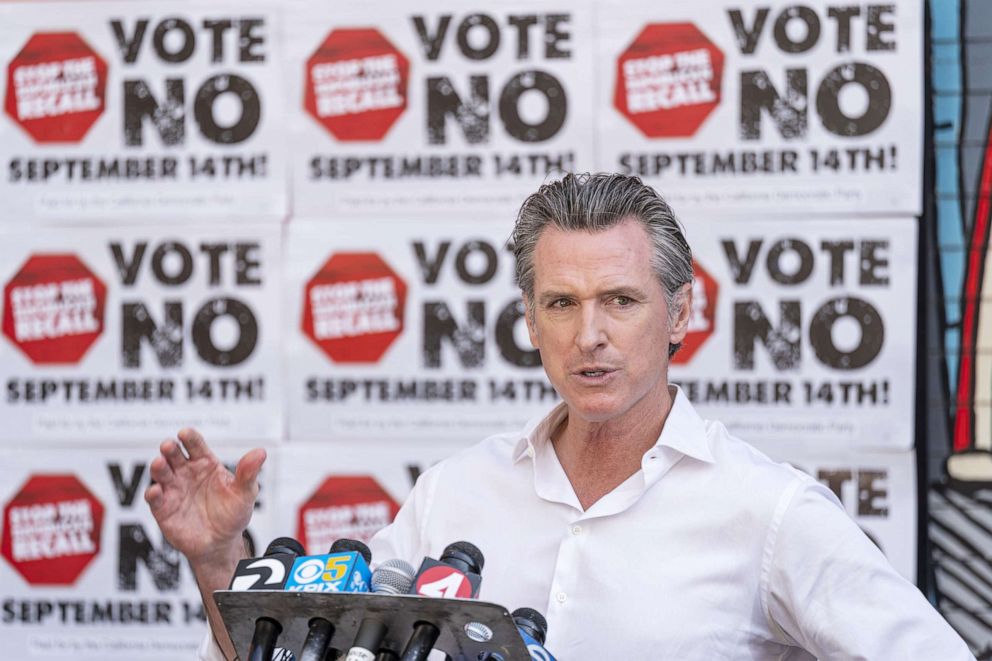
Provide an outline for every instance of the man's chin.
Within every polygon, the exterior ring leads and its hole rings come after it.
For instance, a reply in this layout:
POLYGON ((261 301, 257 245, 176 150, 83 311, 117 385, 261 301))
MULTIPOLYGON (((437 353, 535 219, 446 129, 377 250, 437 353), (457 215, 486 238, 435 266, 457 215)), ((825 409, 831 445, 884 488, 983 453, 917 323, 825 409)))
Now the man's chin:
POLYGON ((569 410, 569 414, 587 422, 594 423, 599 423, 608 422, 622 416, 627 411, 614 401, 591 401, 580 399, 576 401, 566 401, 569 410))

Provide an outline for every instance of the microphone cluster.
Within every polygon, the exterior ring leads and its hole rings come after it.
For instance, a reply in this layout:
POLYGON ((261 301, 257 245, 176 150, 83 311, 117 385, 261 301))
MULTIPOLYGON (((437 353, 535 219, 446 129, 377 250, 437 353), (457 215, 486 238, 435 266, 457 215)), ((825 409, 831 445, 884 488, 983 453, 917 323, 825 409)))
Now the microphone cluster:
MULTIPOLYGON (((483 554, 472 543, 461 541, 446 546, 439 559, 425 557, 417 571, 406 561, 393 559, 380 563, 374 572, 370 571, 371 551, 361 541, 342 539, 335 541, 327 554, 307 556, 302 545, 292 538, 282 537, 272 541, 262 557, 243 560, 238 563, 229 588, 234 591, 255 590, 282 590, 292 592, 374 593, 381 595, 415 595, 424 597, 474 599, 478 597, 484 560, 483 554)), ((389 626, 383 617, 368 613, 361 621, 351 646, 343 653, 330 645, 335 633, 335 623, 317 615, 308 620, 309 630, 296 661, 330 661, 341 658, 345 661, 426 661, 441 632, 437 622, 417 621, 401 653, 385 645, 389 626)), ((533 609, 521 608, 513 612, 513 619, 532 659, 539 661, 555 661, 543 646, 547 631, 546 619, 533 609)), ((256 617, 247 661, 271 661, 283 626, 272 617, 256 617)))

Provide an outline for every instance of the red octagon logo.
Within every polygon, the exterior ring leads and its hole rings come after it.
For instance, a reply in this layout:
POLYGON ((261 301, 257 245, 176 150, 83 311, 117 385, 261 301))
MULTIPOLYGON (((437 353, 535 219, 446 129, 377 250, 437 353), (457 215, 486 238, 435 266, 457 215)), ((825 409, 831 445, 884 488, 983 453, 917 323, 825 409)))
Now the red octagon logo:
POLYGON ((334 541, 344 538, 357 540, 367 543, 378 530, 391 523, 399 509, 397 502, 371 476, 336 476, 327 478, 299 509, 297 535, 310 555, 327 553, 334 541))
POLYGON ((335 362, 352 363, 364 363, 377 362, 402 332, 407 288, 405 282, 375 253, 339 253, 333 255, 306 284, 302 328, 304 333, 327 355, 335 362))
POLYGON ((671 359, 671 364, 682 365, 688 364, 705 342, 715 332, 715 318, 718 293, 718 282, 694 259, 693 264, 695 278, 692 287, 692 304, 689 318, 688 331, 682 343, 682 347, 671 359))
POLYGON ((31 256, 5 287, 2 326, 3 332, 34 364, 77 364, 103 331, 106 288, 102 281, 81 261, 73 254, 42 254, 31 256))
POLYGON ((304 93, 304 108, 339 141, 381 140, 406 109, 409 66, 408 59, 376 29, 334 29, 306 62, 304 93))
POLYGON ((74 32, 35 33, 8 65, 5 105, 5 112, 38 143, 72 143, 81 141, 104 110, 107 79, 107 63, 74 32))
POLYGON ((617 63, 614 106, 648 138, 693 136, 705 119, 720 103, 724 57, 722 52, 691 23, 648 24, 621 55, 617 63))
POLYGON ((33 585, 73 585, 99 551, 104 510, 102 505, 74 475, 42 475, 31 477, 5 506, 0 553, 27 582, 33 585))

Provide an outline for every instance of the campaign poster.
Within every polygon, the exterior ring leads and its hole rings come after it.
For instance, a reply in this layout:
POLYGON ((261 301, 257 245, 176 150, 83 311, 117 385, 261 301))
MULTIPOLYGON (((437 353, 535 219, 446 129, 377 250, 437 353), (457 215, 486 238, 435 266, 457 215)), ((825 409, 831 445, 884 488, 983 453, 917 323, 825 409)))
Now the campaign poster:
MULTIPOLYGON (((405 440, 386 439, 373 443, 357 440, 290 443, 278 448, 277 476, 277 509, 283 517, 281 534, 292 536, 303 544, 308 554, 325 554, 337 539, 354 539, 367 543, 378 530, 391 523, 421 473, 434 464, 462 449, 465 444, 430 442, 409 443, 405 440)), ((373 558, 373 562, 378 563, 390 558, 373 558)))
POLYGON ((0 317, 1 444, 13 447, 28 440, 91 442, 117 441, 141 444, 171 436, 184 426, 196 426, 210 441, 275 440, 282 436, 280 286, 281 237, 278 226, 262 224, 212 229, 185 225, 144 229, 139 226, 105 226, 45 232, 13 230, 0 234, 0 283, 4 289, 0 317))
POLYGON ((774 460, 787 463, 807 473, 829 488, 842 503, 845 510, 874 544, 880 549, 898 573, 911 582, 917 582, 917 556, 918 544, 916 456, 913 450, 887 452, 877 451, 844 451, 826 450, 814 444, 778 443, 759 443, 753 444, 774 460))
POLYGON ((749 217, 737 219, 687 219, 685 224, 695 263, 695 277, 687 337, 671 362, 669 380, 678 384, 703 417, 722 421, 732 433, 748 441, 777 441, 814 444, 829 448, 908 450, 914 445, 916 332, 917 230, 916 219, 878 219, 855 225, 848 220, 795 218, 786 222, 749 217))
POLYGON ((477 441, 492 434, 522 427, 527 420, 548 410, 559 398, 545 377, 537 350, 530 343, 518 288, 513 283, 513 256, 506 245, 511 229, 510 222, 495 221, 411 223, 404 218, 376 223, 345 221, 332 227, 323 221, 298 220, 289 225, 286 254, 286 385, 289 440, 384 439, 477 441))
POLYGON ((163 221, 174 222, 176 218, 225 221, 248 218, 278 222, 288 213, 282 71, 284 56, 278 15, 274 3, 166 2, 145 3, 97 2, 15 2, 0 4, 0 92, 4 110, 0 118, 0 192, 5 208, 0 221, 20 224, 53 221, 69 223, 163 221))
POLYGON ((763 214, 919 214, 922 207, 923 76, 923 3, 903 2, 869 5, 819 0, 799 4, 782 0, 758 3, 712 0, 689 3, 631 3, 614 0, 597 3, 597 169, 639 175, 683 212, 759 212, 763 214))
POLYGON ((293 212, 301 216, 325 217, 460 214, 468 210, 510 213, 552 173, 593 168, 593 28, 590 2, 569 0, 514 1, 475 6, 450 0, 418 4, 398 2, 336 4, 330 12, 325 2, 298 2, 286 6, 287 83, 292 152, 293 212))
MULTIPOLYGON (((172 661, 192 658, 207 629, 200 595, 186 559, 165 541, 142 495, 150 483, 149 464, 158 451, 158 442, 141 449, 108 449, 97 445, 86 449, 0 450, 0 637, 4 642, 5 657, 18 660, 64 658, 94 661, 172 661)), ((272 457, 260 473, 260 490, 249 532, 257 548, 264 548, 273 535, 271 480, 275 465, 272 457)), ((232 467, 248 446, 224 449, 218 456, 232 467)), ((28 448, 31 438, 23 437, 20 445, 28 448)))

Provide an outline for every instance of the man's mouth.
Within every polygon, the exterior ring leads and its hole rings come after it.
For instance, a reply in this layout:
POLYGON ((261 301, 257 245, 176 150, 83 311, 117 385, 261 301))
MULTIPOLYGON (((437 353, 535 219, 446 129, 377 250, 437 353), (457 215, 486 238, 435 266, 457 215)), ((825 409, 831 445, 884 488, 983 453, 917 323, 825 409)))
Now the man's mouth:
POLYGON ((596 368, 594 369, 590 369, 578 370, 576 373, 582 376, 594 378, 608 374, 616 370, 605 368, 596 368))

